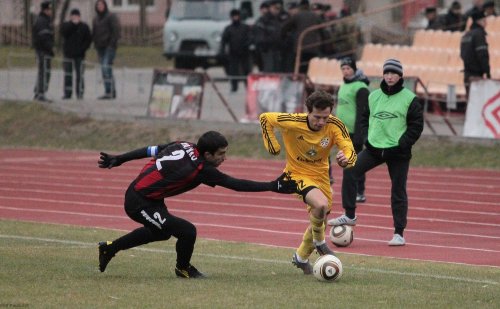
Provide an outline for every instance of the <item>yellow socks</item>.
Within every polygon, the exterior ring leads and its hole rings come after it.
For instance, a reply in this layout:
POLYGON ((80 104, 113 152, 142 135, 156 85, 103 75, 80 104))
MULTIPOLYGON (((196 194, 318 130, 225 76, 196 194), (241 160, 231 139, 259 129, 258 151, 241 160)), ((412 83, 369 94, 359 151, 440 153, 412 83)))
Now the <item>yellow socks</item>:
POLYGON ((303 236, 303 240, 301 244, 297 250, 297 255, 302 259, 301 263, 307 260, 314 250, 315 248, 313 242, 313 238, 312 234, 311 227, 308 227, 305 232, 303 236))
POLYGON ((318 218, 314 216, 311 214, 309 214, 309 217, 312 229, 312 234, 313 242, 323 242, 325 238, 325 228, 324 219, 322 218, 318 218))

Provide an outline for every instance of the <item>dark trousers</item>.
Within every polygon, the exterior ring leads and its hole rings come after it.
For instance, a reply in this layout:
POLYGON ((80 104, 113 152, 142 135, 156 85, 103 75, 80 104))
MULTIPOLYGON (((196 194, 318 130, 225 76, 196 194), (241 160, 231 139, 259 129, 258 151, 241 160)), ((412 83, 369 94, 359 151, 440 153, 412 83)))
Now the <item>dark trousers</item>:
MULTIPOLYGON (((365 174, 360 175, 357 182, 357 194, 362 195, 364 195, 365 191, 365 186, 366 178, 365 174)), ((353 144, 355 151, 358 154, 360 154, 363 149, 363 144, 353 144)), ((350 169, 344 169, 343 172, 343 179, 345 179, 345 173, 350 169)), ((351 138, 353 139, 354 135, 355 134, 351 134, 351 138)))
POLYGON ((386 159, 373 155, 369 150, 365 149, 358 154, 358 158, 354 167, 344 170, 342 185, 342 203, 346 213, 349 216, 355 216, 357 185, 360 178, 368 171, 383 163, 386 163, 391 181, 391 206, 395 233, 401 234, 406 227, 407 223, 408 202, 406 186, 410 159, 386 159))
POLYGON ((73 67, 76 75, 76 82, 75 87, 76 91, 76 95, 79 99, 83 98, 84 90, 84 66, 85 66, 83 58, 65 58, 63 63, 64 75, 64 97, 69 98, 72 96, 73 84, 73 67))
POLYGON ((115 252, 128 249, 152 242, 166 240, 173 236, 177 239, 176 245, 177 261, 177 267, 182 268, 186 268, 190 263, 197 235, 196 227, 188 221, 170 214, 163 200, 154 200, 145 198, 140 195, 130 185, 125 195, 125 210, 129 218, 145 226, 136 229, 125 235, 113 241, 112 245, 115 252))
POLYGON ((116 92, 115 81, 113 74, 113 64, 116 53, 116 50, 112 48, 99 48, 97 50, 99 61, 101 68, 102 76, 104 84, 105 92, 106 95, 110 95, 114 97, 116 96, 116 92))
POLYGON ((52 57, 48 54, 42 51, 37 50, 36 53, 37 64, 38 68, 37 79, 36 84, 34 89, 35 97, 42 97, 47 92, 49 85, 51 74, 51 61, 52 57))
MULTIPOLYGON (((231 54, 228 56, 227 71, 227 75, 232 79, 230 80, 231 86, 231 91, 236 92, 238 89, 238 82, 239 84, 238 76, 246 76, 250 73, 251 69, 251 58, 249 54, 243 55, 239 55, 231 54)), ((246 85, 246 79, 245 82, 246 85)))
POLYGON ((468 102, 469 98, 470 86, 473 81, 481 80, 482 79, 482 75, 475 73, 464 72, 464 84, 466 92, 466 97, 468 102))
POLYGON ((275 73, 282 72, 282 68, 281 51, 279 50, 268 50, 270 51, 265 51, 261 52, 262 66, 262 72, 267 73, 275 73))

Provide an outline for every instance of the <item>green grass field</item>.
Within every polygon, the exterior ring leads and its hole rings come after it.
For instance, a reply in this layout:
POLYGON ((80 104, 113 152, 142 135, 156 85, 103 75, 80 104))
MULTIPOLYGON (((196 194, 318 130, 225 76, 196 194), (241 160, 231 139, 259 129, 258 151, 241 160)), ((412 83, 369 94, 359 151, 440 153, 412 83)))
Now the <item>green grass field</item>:
POLYGON ((172 269, 175 262, 174 241, 161 242, 122 252, 113 259, 104 273, 100 273, 97 267, 97 241, 118 237, 124 232, 59 225, 0 221, 0 288, 1 292, 0 307, 59 308, 307 308, 499 308, 500 269, 494 268, 339 254, 340 259, 344 262, 344 276, 336 283, 321 283, 312 276, 305 276, 290 264, 291 249, 201 239, 197 243, 192 263, 208 275, 208 279, 188 280, 176 278, 172 269))
MULTIPOLYGON (((117 50, 116 58, 114 63, 115 67, 143 68, 150 67, 172 67, 172 62, 167 60, 162 54, 162 47, 146 46, 120 46, 117 50)), ((9 66, 14 67, 35 67, 36 63, 34 50, 28 47, 2 46, 0 49, 0 69, 4 69, 9 66)), ((96 50, 91 47, 87 52, 86 57, 86 61, 92 63, 96 63, 98 62, 96 50)), ((54 68, 56 68, 60 65, 60 61, 58 59, 62 59, 62 51, 56 51, 56 59, 53 64, 54 68)))

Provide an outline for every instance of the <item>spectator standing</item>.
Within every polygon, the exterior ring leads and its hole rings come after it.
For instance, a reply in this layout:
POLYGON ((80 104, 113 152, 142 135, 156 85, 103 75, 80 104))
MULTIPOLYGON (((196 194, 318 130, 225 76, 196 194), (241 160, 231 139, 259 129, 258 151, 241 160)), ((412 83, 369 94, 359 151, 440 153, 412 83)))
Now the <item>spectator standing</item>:
POLYGON ((286 152, 286 165, 284 171, 285 178, 295 180, 298 185, 298 194, 307 205, 309 224, 303 236, 302 241, 292 258, 292 263, 306 274, 312 274, 312 267, 308 259, 315 249, 318 255, 333 254, 325 240, 326 218, 332 207, 332 191, 329 181, 328 171, 329 167, 328 160, 332 148, 336 147, 338 151, 336 157, 337 164, 343 168, 354 166, 357 157, 345 125, 336 117, 331 114, 334 102, 332 97, 329 93, 320 90, 312 93, 306 100, 307 113, 292 114, 288 113, 262 113, 260 117, 264 147, 273 155, 278 155, 281 150, 281 146, 277 138, 275 130, 280 132, 286 152))
POLYGON ((229 75, 231 87, 231 92, 236 92, 238 89, 238 76, 247 76, 251 71, 251 62, 250 47, 252 43, 251 27, 246 24, 241 22, 241 15, 239 10, 233 9, 230 13, 230 17, 232 21, 231 24, 226 27, 223 32, 221 41, 220 54, 227 58, 227 75, 229 75))
POLYGON ((33 46, 35 50, 38 68, 36 84, 34 90, 34 100, 46 102, 50 102, 45 95, 48 89, 51 75, 51 61, 54 54, 53 48, 54 46, 54 28, 51 19, 53 14, 51 1, 43 1, 40 6, 41 10, 33 26, 32 32, 33 42, 33 46))
POLYGON ((95 4, 95 10, 97 14, 93 21, 93 34, 92 32, 94 46, 97 51, 99 62, 101 66, 102 76, 104 82, 105 94, 97 99, 116 99, 116 92, 115 81, 112 68, 114 59, 116 55, 117 46, 120 35, 120 23, 117 16, 109 11, 107 4, 105 0, 97 0, 95 4))
POLYGON ((469 20, 470 18, 472 22, 472 15, 474 15, 480 12, 483 12, 483 8, 484 0, 473 0, 473 5, 470 9, 465 12, 465 16, 466 22, 469 26, 469 20))
POLYGON ((410 160, 412 156, 412 147, 419 138, 423 130, 423 110, 417 96, 411 91, 403 86, 403 66, 397 59, 389 59, 384 62, 383 69, 383 79, 379 88, 370 93, 368 100, 368 107, 363 116, 363 127, 367 129, 368 135, 365 149, 358 154, 358 159, 354 167, 345 171, 342 187, 342 204, 346 214, 328 221, 328 225, 356 225, 357 218, 355 214, 356 206, 356 187, 360 177, 370 170, 384 163, 387 165, 391 182, 391 206, 393 218, 394 232, 393 238, 388 242, 389 246, 402 246, 406 244, 403 234, 407 224, 408 200, 406 187, 410 160))
POLYGON ((333 27, 333 49, 335 53, 335 58, 341 59, 346 57, 356 59, 358 52, 358 48, 362 43, 363 41, 361 33, 361 29, 355 20, 345 20, 351 15, 351 11, 348 4, 344 3, 342 10, 340 12, 339 19, 342 21, 333 27))
MULTIPOLYGON (((299 12, 286 21, 281 30, 281 36, 285 37, 291 33, 294 38, 294 54, 296 55, 298 48, 300 34, 306 29, 312 26, 322 24, 322 18, 310 10, 309 1, 305 0, 302 0, 299 5, 300 7, 299 12)), ((321 52, 323 38, 328 36, 324 34, 324 30, 316 30, 306 34, 302 42, 302 48, 300 58, 300 65, 299 72, 304 74, 307 73, 309 61, 313 58, 320 56, 321 52)))
POLYGON ((481 79, 487 79, 491 78, 490 71, 489 57, 488 44, 486 38, 487 34, 485 30, 486 24, 486 18, 483 12, 479 11, 474 13, 471 15, 472 23, 469 31, 468 31, 463 35, 461 40, 460 55, 464 64, 464 82, 467 98, 469 97, 470 84, 473 81, 481 79))
POLYGON ((119 166, 127 161, 152 157, 135 180, 131 183, 126 191, 124 205, 126 214, 133 220, 144 225, 115 240, 100 242, 98 247, 99 255, 99 269, 103 273, 111 259, 120 251, 132 248, 152 242, 167 240, 173 236, 177 239, 176 247, 177 259, 175 273, 177 277, 186 278, 204 278, 204 274, 200 272, 190 263, 197 235, 196 227, 186 220, 173 215, 168 211, 164 199, 168 197, 175 196, 191 190, 203 183, 211 187, 219 186, 242 192, 254 192, 271 191, 279 193, 295 193, 298 185, 293 181, 287 181, 280 179, 268 182, 260 182, 234 178, 219 171, 218 167, 225 161, 228 143, 225 137, 218 132, 208 131, 201 136, 196 144, 185 141, 172 142, 168 144, 144 147, 119 155, 112 155, 101 152, 98 164, 99 168, 111 168, 119 166))
POLYGON ((492 0, 484 2, 483 6, 483 10, 486 17, 491 16, 497 16, 497 13, 495 9, 495 5, 494 1, 490 1, 492 0))
POLYGON ((257 34, 263 29, 258 29, 256 26, 259 22, 262 27, 262 21, 263 17, 269 13, 269 4, 266 0, 260 4, 259 10, 260 14, 258 19, 256 20, 255 24, 252 28, 252 34, 254 38, 252 55, 253 57, 253 61, 257 67, 259 71, 263 71, 262 51, 260 49, 260 43, 256 42, 256 38, 257 34))
POLYGON ((436 7, 427 7, 425 10, 425 16, 427 20, 428 23, 425 29, 428 30, 439 30, 443 28, 441 21, 438 16, 436 7))
POLYGON ((85 65, 84 61, 86 52, 90 46, 92 39, 90 28, 86 23, 81 21, 81 15, 79 9, 73 9, 70 13, 70 21, 67 21, 62 24, 60 30, 63 41, 63 51, 64 59, 63 63, 64 75, 64 94, 63 99, 69 99, 72 97, 73 85, 73 66, 76 74, 76 85, 75 87, 77 99, 82 99, 84 94, 84 69, 85 65))
MULTIPOLYGON (((370 92, 368 88, 369 82, 368 78, 363 74, 362 70, 357 69, 355 60, 351 58, 343 58, 340 62, 340 68, 342 72, 344 82, 340 87, 338 93, 338 103, 336 111, 336 115, 346 126, 352 141, 355 151, 359 154, 363 149, 363 145, 367 138, 366 128, 363 128, 361 124, 361 118, 368 106, 368 97, 370 92)), ((357 182, 357 189, 356 202, 362 203, 366 201, 365 192, 365 175, 362 175, 357 182)), ((343 181, 349 178, 344 176, 343 181)), ((346 168, 343 173, 346 173, 346 168)))
POLYGON ((464 31, 466 26, 466 16, 462 12, 462 7, 459 1, 454 1, 451 5, 446 14, 441 16, 442 22, 442 29, 446 31, 464 31))
POLYGON ((281 60, 282 45, 281 32, 280 9, 278 4, 274 2, 269 2, 269 11, 257 20, 254 26, 254 35, 256 47, 259 52, 262 63, 262 72, 271 73, 282 72, 282 58, 281 60))

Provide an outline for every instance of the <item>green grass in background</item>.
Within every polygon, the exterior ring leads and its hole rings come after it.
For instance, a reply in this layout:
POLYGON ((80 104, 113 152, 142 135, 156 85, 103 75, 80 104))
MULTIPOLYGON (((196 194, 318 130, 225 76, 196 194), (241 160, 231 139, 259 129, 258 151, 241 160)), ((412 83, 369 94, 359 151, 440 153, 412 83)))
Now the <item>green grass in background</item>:
MULTIPOLYGON (((82 118, 72 114, 63 114, 52 111, 42 105, 30 102, 26 103, 0 102, 0 146, 5 147, 39 147, 44 148, 125 151, 154 143, 161 143, 173 140, 182 139, 196 141, 200 134, 207 130, 217 129, 227 136, 230 143, 229 156, 235 156, 270 159, 283 159, 283 155, 276 157, 270 155, 265 151, 258 125, 221 124, 197 121, 195 126, 189 122, 177 121, 117 122, 95 120, 88 118, 82 118)), ((494 140, 452 139, 423 136, 414 147, 414 156, 411 162, 412 166, 464 168, 500 169, 499 142, 494 140)))
MULTIPOLYGON (((153 68, 172 67, 172 61, 167 60, 163 55, 162 47, 158 46, 120 46, 117 51, 114 63, 115 67, 144 68, 153 68)), ((35 67, 36 63, 35 58, 35 50, 28 47, 2 46, 0 49, 0 69, 4 69, 8 66, 15 67, 28 68, 35 67)), ((90 48, 87 52, 86 59, 89 63, 98 63, 97 54, 94 48, 90 48)), ((56 68, 60 67, 60 61, 62 58, 62 52, 56 50, 56 60, 53 61, 53 67, 56 68)))
POLYGON ((160 242, 121 252, 113 259, 104 273, 99 272, 97 266, 97 241, 118 237, 125 232, 47 224, 17 222, 4 220, 0 222, 0 288, 2 292, 0 306, 22 306, 32 308, 234 308, 480 308, 498 308, 500 269, 494 268, 352 255, 339 253, 339 258, 343 261, 344 274, 340 281, 332 283, 321 283, 312 276, 305 276, 290 263, 291 249, 253 245, 244 243, 203 240, 197 242, 192 263, 208 275, 208 279, 194 280, 177 279, 174 274, 175 256, 174 240, 160 242))

